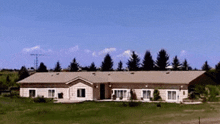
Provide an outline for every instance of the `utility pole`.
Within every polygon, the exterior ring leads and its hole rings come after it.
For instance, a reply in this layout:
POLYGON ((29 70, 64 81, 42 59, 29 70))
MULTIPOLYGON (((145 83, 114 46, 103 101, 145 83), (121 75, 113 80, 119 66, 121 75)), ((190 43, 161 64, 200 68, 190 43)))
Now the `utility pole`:
POLYGON ((44 54, 29 54, 32 56, 36 56, 36 58, 34 62, 35 64, 35 68, 37 71, 38 65, 38 57, 40 56, 44 56, 44 54))

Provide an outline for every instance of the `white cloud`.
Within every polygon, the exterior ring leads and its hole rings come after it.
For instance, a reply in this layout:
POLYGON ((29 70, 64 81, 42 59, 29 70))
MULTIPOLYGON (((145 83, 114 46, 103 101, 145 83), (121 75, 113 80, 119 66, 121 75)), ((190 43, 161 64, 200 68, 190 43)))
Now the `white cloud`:
POLYGON ((99 55, 105 54, 116 51, 116 48, 105 48, 105 49, 99 52, 99 55))
POLYGON ((85 49, 84 52, 89 53, 91 52, 91 50, 85 49))
POLYGON ((77 44, 76 46, 69 48, 69 52, 74 52, 79 50, 79 48, 77 44))
POLYGON ((97 56, 95 51, 94 53, 93 51, 92 56, 95 57, 97 56))
POLYGON ((31 52, 36 50, 40 50, 41 49, 39 45, 29 48, 25 48, 21 51, 26 52, 31 52))
POLYGON ((186 56, 187 52, 184 50, 183 49, 180 53, 181 58, 182 57, 186 56))
POLYGON ((131 50, 127 50, 125 51, 121 54, 117 55, 117 57, 131 57, 132 51, 131 50))

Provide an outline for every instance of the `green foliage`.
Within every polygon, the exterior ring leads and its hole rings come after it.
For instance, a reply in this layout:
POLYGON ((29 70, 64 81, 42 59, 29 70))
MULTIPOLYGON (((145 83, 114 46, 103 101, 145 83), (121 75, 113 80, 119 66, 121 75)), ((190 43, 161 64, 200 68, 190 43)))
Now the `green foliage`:
POLYGON ((137 97, 135 92, 131 89, 130 90, 130 100, 132 101, 133 100, 137 100, 137 97))
POLYGON ((79 64, 77 63, 75 57, 72 62, 71 62, 69 66, 70 72, 75 72, 79 70, 79 64))
POLYGON ((169 61, 169 56, 165 50, 163 49, 161 49, 158 54, 156 64, 158 70, 166 70, 166 67, 169 66, 169 62, 168 59, 169 61))
POLYGON ((122 61, 119 61, 117 71, 123 71, 123 65, 122 61))
POLYGON ((154 68, 154 60, 152 58, 150 51, 146 51, 142 64, 142 69, 145 70, 153 70, 154 68))
POLYGON ((113 65, 113 61, 110 55, 108 53, 104 58, 104 59, 101 66, 101 70, 104 71, 113 71, 113 67, 112 69, 113 65))
POLYGON ((25 66, 22 66, 20 70, 19 71, 18 76, 19 74, 19 80, 23 80, 25 78, 29 76, 29 72, 27 70, 25 66))
POLYGON ((173 60, 172 67, 173 65, 173 70, 179 70, 179 66, 181 65, 178 58, 177 57, 176 55, 173 60))
POLYGON ((218 101, 218 98, 215 96, 218 96, 220 94, 220 90, 218 86, 214 85, 205 85, 207 86, 203 85, 197 85, 195 86, 195 90, 194 92, 195 98, 198 97, 202 99, 203 101, 204 102, 209 101, 211 102, 218 101))
POLYGON ((182 64, 182 70, 191 70, 189 69, 190 67, 186 59, 185 59, 183 63, 182 64))
POLYGON ((131 57, 128 61, 127 64, 129 71, 138 71, 139 70, 140 60, 140 59, 137 54, 133 51, 132 52, 131 57))
POLYGON ((208 62, 206 60, 203 66, 202 65, 202 70, 207 71, 208 71, 212 68, 208 65, 208 62))
POLYGON ((61 69, 60 62, 58 61, 55 66, 54 71, 55 72, 60 72, 62 68, 61 69))
POLYGON ((89 71, 97 71, 97 69, 94 62, 92 62, 88 70, 89 71))
POLYGON ((48 72, 47 67, 43 64, 45 63, 41 62, 39 67, 37 71, 38 72, 48 72))
POLYGON ((153 93, 154 99, 153 97, 154 101, 157 101, 161 99, 160 93, 158 89, 155 89, 153 93))
POLYGON ((9 87, 13 86, 17 86, 19 85, 15 82, 17 82, 19 77, 17 72, 13 72, 3 71, 5 72, 0 72, 0 90, 8 89, 9 87))
POLYGON ((51 98, 45 98, 42 96, 43 97, 37 96, 39 97, 33 98, 34 103, 45 103, 52 102, 54 100, 51 98))

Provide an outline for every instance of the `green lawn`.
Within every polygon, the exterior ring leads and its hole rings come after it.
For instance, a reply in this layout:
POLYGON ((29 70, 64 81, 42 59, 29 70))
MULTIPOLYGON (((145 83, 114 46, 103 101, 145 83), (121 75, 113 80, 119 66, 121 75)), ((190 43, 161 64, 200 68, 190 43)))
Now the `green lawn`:
POLYGON ((122 102, 88 102, 72 104, 65 104, 43 103, 33 103, 32 99, 24 98, 12 98, 0 97, 0 124, 9 123, 19 124, 30 123, 69 123, 131 123, 129 124, 137 123, 179 123, 188 122, 186 123, 196 122, 197 124, 199 116, 201 118, 201 122, 209 120, 217 120, 220 116, 220 103, 207 103, 199 105, 186 105, 166 103, 161 103, 161 107, 157 107, 157 103, 141 103, 141 105, 137 107, 128 107, 123 106, 122 102))

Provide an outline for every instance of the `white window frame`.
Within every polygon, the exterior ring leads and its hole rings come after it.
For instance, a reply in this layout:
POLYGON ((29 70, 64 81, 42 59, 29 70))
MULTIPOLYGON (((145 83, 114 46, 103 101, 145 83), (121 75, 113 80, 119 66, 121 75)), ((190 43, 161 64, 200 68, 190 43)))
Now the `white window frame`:
POLYGON ((35 96, 33 97, 37 97, 37 89, 35 88, 28 88, 28 97, 30 97, 30 90, 35 90, 35 96))
MULTIPOLYGON (((130 89, 112 89, 112 93, 113 91, 112 96, 117 94, 114 93, 116 92, 115 91, 123 91, 123 95, 122 99, 127 99, 131 96, 129 95, 130 93, 130 89), (124 92, 124 91, 126 91, 125 95, 124 92)), ((116 99, 120 99, 120 97, 116 96, 116 99)), ((119 93, 120 93, 121 92, 119 92, 119 93)))
MULTIPOLYGON (((178 99, 179 94, 179 90, 173 90, 169 89, 171 90, 166 90, 166 101, 175 102, 176 102, 180 99, 178 99), (169 91, 174 92, 176 92, 176 99, 168 99, 168 93, 169 91)), ((172 94, 171 92, 171 96, 172 98, 172 94)))
POLYGON ((142 96, 143 100, 145 100, 149 101, 151 97, 152 99, 153 97, 153 93, 154 89, 142 89, 141 94, 141 98, 142 96), (145 90, 147 94, 147 91, 150 91, 150 95, 148 100, 148 98, 144 98, 144 94, 143 93, 145 90))
POLYGON ((50 98, 56 98, 57 97, 56 90, 57 89, 51 88, 47 88, 47 97, 50 98), (54 97, 50 96, 49 95, 49 90, 54 90, 54 97))

